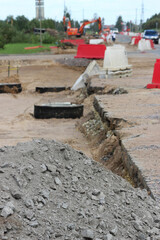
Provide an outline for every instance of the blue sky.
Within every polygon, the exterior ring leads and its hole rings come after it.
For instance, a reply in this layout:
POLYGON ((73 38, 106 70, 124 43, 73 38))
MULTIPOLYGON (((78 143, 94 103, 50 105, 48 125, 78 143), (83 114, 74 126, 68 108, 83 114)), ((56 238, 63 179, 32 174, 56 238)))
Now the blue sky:
MULTIPOLYGON (((104 17, 106 24, 115 24, 118 16, 121 15, 124 21, 131 21, 135 22, 136 16, 136 8, 137 10, 137 22, 139 23, 141 16, 141 12, 142 0, 65 0, 65 4, 69 10, 71 14, 72 18, 79 21, 83 19, 83 15, 87 19, 92 19, 94 14, 97 13, 97 16, 104 17)), ((15 17, 19 15, 24 15, 28 18, 31 19, 35 17, 35 0, 0 0, 0 10, 1 12, 0 19, 4 20, 8 15, 12 15, 15 17)), ((64 0, 44 0, 45 12, 45 18, 53 18, 51 19, 61 20, 63 16, 64 4, 64 0)), ((150 17, 156 13, 160 13, 160 5, 159 0, 143 0, 144 6, 144 20, 150 17)))

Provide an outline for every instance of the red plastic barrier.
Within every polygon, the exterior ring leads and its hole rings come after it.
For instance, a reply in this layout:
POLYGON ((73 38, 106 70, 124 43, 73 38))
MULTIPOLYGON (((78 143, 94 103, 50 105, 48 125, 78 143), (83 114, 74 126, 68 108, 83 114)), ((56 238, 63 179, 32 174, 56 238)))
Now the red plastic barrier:
POLYGON ((142 38, 139 36, 138 35, 135 39, 135 41, 134 45, 138 45, 139 42, 142 38))
POLYGON ((62 42, 60 43, 64 43, 69 42, 74 45, 77 46, 81 44, 85 44, 85 43, 84 39, 65 39, 60 41, 62 42))
POLYGON ((155 49, 153 41, 154 40, 150 40, 150 44, 152 49, 155 49))
POLYGON ((55 49, 59 47, 56 46, 50 46, 51 49, 55 49))
POLYGON ((134 36, 130 39, 135 39, 134 45, 138 45, 139 42, 142 38, 139 36, 134 36))
POLYGON ((149 89, 156 88, 160 88, 160 59, 157 59, 155 65, 154 66, 154 70, 153 74, 152 83, 147 85, 148 90, 149 89))
POLYGON ((35 46, 33 47, 29 47, 23 48, 26 50, 34 49, 43 48, 43 46, 35 46))
POLYGON ((105 49, 106 51, 106 46, 104 45, 88 44, 82 44, 84 45, 79 45, 78 48, 77 52, 77 56, 74 57, 77 58, 82 58, 97 59, 104 59, 105 49))

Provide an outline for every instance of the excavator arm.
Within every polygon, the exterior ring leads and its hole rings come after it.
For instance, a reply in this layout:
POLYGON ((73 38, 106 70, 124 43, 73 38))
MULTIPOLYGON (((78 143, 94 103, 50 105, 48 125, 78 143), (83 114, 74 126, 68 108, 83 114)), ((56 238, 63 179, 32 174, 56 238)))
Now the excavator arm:
POLYGON ((89 21, 85 21, 78 30, 78 28, 73 28, 71 27, 71 23, 69 19, 64 16, 63 19, 64 29, 68 36, 75 36, 79 37, 79 36, 83 35, 84 29, 85 26, 92 23, 98 22, 99 34, 100 34, 102 30, 102 25, 100 16, 98 19, 97 19, 89 21), (66 25, 67 22, 67 27, 66 25))
POLYGON ((84 27, 89 24, 93 23, 98 22, 99 33, 101 33, 102 29, 101 17, 100 19, 100 17, 97 19, 93 20, 84 22, 79 29, 78 33, 79 32, 82 36, 84 29, 84 27))

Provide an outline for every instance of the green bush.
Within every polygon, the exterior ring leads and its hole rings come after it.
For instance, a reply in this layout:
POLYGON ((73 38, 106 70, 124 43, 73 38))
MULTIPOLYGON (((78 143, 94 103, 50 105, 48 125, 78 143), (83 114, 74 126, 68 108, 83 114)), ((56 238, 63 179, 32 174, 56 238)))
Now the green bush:
POLYGON ((40 41, 40 37, 39 35, 31 34, 27 33, 26 35, 24 32, 17 31, 15 36, 12 37, 11 43, 36 43, 40 41))
POLYGON ((55 38, 48 33, 44 33, 43 36, 43 43, 46 44, 51 44, 56 42, 56 38, 55 38))
POLYGON ((23 43, 21 42, 25 43, 28 43, 30 41, 30 37, 29 34, 24 34, 24 32, 16 31, 16 33, 14 37, 13 35, 11 42, 14 43, 23 43))
POLYGON ((40 42, 40 36, 39 35, 31 34, 30 37, 30 41, 31 43, 35 43, 40 42))

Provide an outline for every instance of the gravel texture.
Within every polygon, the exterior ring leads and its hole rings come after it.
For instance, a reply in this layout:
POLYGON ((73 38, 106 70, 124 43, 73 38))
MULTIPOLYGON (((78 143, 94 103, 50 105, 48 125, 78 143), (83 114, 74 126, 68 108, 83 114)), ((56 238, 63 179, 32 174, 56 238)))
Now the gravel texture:
POLYGON ((123 240, 127 239, 146 240, 158 240, 160 235, 160 208, 156 202, 148 196, 146 190, 135 189, 127 182, 106 169, 98 163, 88 158, 81 152, 75 151, 67 145, 53 141, 49 141, 41 139, 26 143, 19 144, 15 147, 4 147, 0 149, 0 179, 1 183, 0 188, 0 239, 19 240, 46 240, 50 239, 71 240, 77 239, 110 240, 123 240))
POLYGON ((87 67, 88 65, 91 61, 91 60, 83 58, 77 58, 79 59, 72 57, 74 56, 69 56, 68 58, 66 55, 66 57, 59 59, 55 60, 61 64, 73 67, 87 67))

